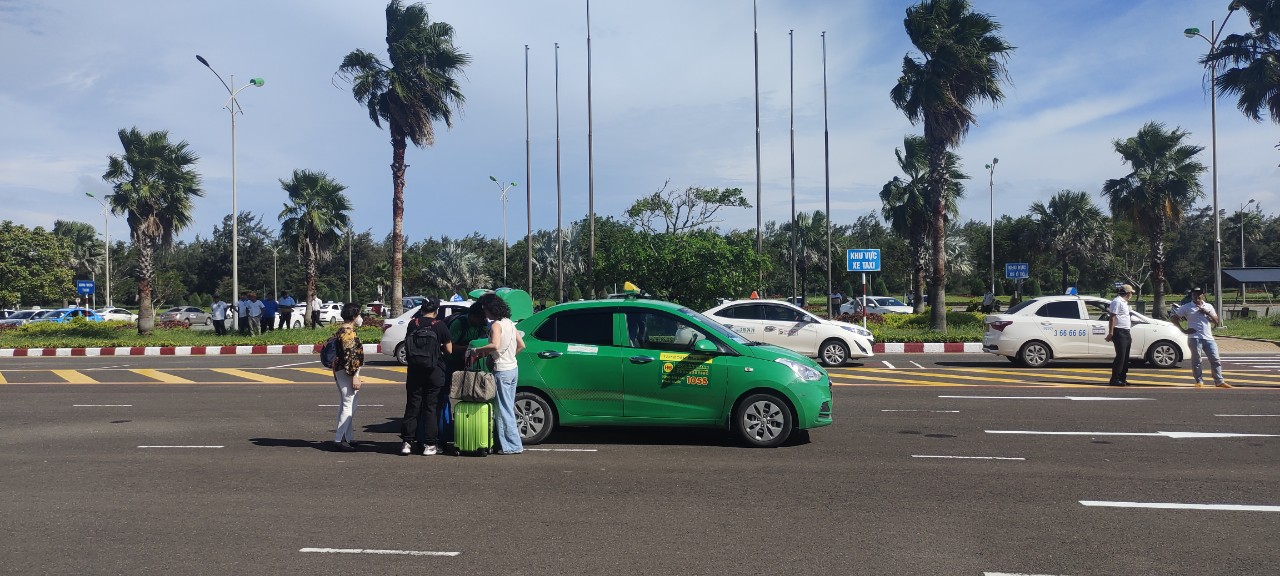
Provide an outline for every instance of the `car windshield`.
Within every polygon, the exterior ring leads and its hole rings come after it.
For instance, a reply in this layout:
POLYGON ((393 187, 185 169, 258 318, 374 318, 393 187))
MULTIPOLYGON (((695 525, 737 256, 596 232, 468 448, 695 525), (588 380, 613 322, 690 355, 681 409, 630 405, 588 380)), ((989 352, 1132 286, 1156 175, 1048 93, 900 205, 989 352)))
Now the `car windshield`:
POLYGON ((45 311, 40 311, 31 317, 33 319, 37 319, 56 318, 60 313, 56 310, 43 310, 45 311))
POLYGON ((750 341, 737 333, 725 327, 718 322, 696 311, 686 308, 680 308, 678 312, 699 320, 703 325, 721 337, 743 345, 751 345, 750 341))
POLYGON ((29 310, 25 311, 20 311, 13 314, 8 318, 12 319, 28 319, 33 317, 38 314, 38 311, 32 311, 29 310))
POLYGON ((886 297, 876 299, 877 304, 884 306, 907 306, 902 302, 894 298, 886 297))
POLYGON ((1008 314, 1013 314, 1017 313, 1022 310, 1035 301, 1036 300, 1026 300, 1009 308, 1005 313, 1008 314))

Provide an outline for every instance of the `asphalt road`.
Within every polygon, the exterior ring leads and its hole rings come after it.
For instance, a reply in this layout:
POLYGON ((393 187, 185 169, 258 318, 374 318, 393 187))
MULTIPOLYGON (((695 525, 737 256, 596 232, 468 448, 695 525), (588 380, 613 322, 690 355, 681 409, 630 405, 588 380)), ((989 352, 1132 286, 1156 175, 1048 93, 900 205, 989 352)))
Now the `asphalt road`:
MULTIPOLYGON (((1189 389, 1187 370, 1133 369, 1130 389, 1096 385, 1102 363, 1063 363, 1029 371, 988 355, 881 355, 867 363, 833 371, 836 424, 777 450, 739 448, 721 432, 680 429, 565 429, 524 455, 482 458, 398 456, 396 430, 404 392, 396 383, 372 384, 361 390, 356 454, 329 452, 337 393, 310 356, 4 359, 0 394, 0 572, 18 574, 300 574, 335 573, 584 574, 764 574, 793 573, 942 575, 1023 574, 1275 574, 1279 565, 1280 501, 1271 484, 1280 472, 1280 356, 1238 356, 1228 360, 1228 377, 1239 389, 1189 389), (1186 505, 1254 507, 1258 509, 1194 509, 1186 505), (76 373, 103 384, 70 384, 76 373), (170 385, 159 378, 176 376, 191 383, 170 385)), ((376 378, 395 383, 396 366, 371 366, 376 378)))

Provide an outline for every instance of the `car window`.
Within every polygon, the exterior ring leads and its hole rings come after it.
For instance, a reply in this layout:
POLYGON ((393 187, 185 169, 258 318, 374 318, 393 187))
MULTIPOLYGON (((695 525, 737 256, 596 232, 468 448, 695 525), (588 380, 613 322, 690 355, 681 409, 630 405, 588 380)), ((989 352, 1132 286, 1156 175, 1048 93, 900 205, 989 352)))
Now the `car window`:
POLYGON ((733 341, 740 344, 749 345, 751 341, 709 317, 699 312, 686 308, 682 308, 677 311, 682 315, 687 316, 699 321, 710 330, 724 339, 733 341))
POLYGON ((742 305, 732 306, 718 312, 716 315, 722 317, 749 320, 759 320, 763 319, 763 313, 762 306, 755 304, 744 304, 742 305))
POLYGON ((878 304, 885 306, 905 306, 905 304, 895 298, 878 298, 878 304))
POLYGON ((1086 303, 1089 317, 1104 321, 1108 320, 1110 315, 1109 310, 1109 303, 1106 302, 1090 301, 1086 303))
POLYGON ((765 319, 770 321, 793 322, 803 321, 805 314, 789 307, 778 305, 764 305, 765 313, 765 319))
POLYGON ((1037 301, 1034 300, 1025 300, 1009 308, 1005 313, 1008 314, 1013 314, 1017 313, 1031 305, 1037 301))
POLYGON ((546 320, 534 333, 534 337, 542 341, 605 346, 613 346, 613 310, 592 310, 590 311, 568 311, 555 314, 546 320))
POLYGON ((1057 301, 1055 302, 1049 302, 1036 311, 1036 316, 1070 319, 1080 319, 1080 312, 1078 303, 1075 301, 1057 301))
POLYGON ((646 310, 627 311, 626 318, 629 347, 669 351, 691 351, 696 341, 710 338, 707 332, 689 322, 666 313, 646 310))

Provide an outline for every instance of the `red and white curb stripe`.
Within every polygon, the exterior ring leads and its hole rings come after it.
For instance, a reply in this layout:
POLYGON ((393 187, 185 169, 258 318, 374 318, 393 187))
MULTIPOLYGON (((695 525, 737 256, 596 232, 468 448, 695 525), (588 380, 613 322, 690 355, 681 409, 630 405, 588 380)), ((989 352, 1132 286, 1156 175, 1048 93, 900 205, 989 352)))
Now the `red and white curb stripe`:
MULTIPOLYGON (((196 356, 229 355, 292 354, 318 354, 320 346, 308 344, 286 345, 199 346, 149 347, 54 348, 0 349, 0 357, 88 357, 111 356, 196 356)), ((365 354, 380 353, 380 344, 363 344, 365 354)))
MULTIPOLYGON (((0 348, 0 357, 87 357, 110 356, 197 356, 230 355, 297 354, 318 354, 318 345, 305 344, 285 345, 196 346, 152 347, 49 348, 34 348, 26 349, 0 348)), ((982 343, 976 342, 960 343, 877 343, 872 347, 875 354, 925 353, 982 353, 982 343)), ((381 353, 380 344, 364 344, 365 354, 381 353)))

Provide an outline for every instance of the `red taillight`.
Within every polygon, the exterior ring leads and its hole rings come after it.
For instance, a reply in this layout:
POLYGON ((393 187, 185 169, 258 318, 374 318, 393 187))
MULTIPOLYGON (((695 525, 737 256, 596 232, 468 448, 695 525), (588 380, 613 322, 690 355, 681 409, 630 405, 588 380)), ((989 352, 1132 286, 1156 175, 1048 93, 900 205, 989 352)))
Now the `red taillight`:
POLYGON ((989 330, 1002 331, 1008 326, 1012 324, 1012 321, 997 321, 988 323, 989 330))

